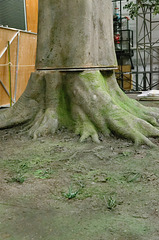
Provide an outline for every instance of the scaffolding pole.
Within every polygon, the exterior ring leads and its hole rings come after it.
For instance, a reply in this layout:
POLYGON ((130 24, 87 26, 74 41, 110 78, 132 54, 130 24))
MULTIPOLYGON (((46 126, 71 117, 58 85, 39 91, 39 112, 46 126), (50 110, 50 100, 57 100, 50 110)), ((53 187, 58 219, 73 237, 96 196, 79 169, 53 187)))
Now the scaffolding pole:
POLYGON ((136 68, 133 72, 136 76, 136 82, 135 87, 136 85, 136 91, 145 91, 150 90, 159 86, 159 68, 157 71, 154 67, 154 62, 155 60, 158 65, 159 61, 159 56, 157 56, 156 58, 157 53, 159 55, 159 39, 155 40, 154 37, 154 32, 158 30, 159 32, 159 18, 158 16, 154 16, 151 8, 147 5, 142 5, 141 9, 136 18, 136 68), (157 80, 155 80, 155 75, 156 77, 157 80))

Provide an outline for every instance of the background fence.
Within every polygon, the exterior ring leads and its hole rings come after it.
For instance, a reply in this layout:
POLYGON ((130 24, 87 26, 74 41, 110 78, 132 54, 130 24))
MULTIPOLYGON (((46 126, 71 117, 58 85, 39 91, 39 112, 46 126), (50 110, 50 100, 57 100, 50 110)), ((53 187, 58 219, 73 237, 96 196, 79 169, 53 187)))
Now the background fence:
POLYGON ((18 30, 11 29, 2 27, 0 27, 0 43, 1 41, 0 48, 0 106, 9 106, 11 100, 12 104, 16 102, 21 95, 25 89, 31 72, 35 70, 36 45, 37 43, 37 35, 34 33, 18 30), (9 69, 12 73, 10 75, 9 69), (10 54, 10 60, 8 59, 10 54))

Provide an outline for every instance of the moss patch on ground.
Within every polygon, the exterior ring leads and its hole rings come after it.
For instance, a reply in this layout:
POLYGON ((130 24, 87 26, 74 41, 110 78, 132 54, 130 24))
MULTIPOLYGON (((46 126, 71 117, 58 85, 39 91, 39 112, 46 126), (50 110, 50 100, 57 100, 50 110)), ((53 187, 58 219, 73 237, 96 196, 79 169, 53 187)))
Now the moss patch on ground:
MULTIPOLYGON (((158 148, 151 148, 143 146, 137 148, 129 141, 119 139, 115 137, 108 137, 106 141, 100 136, 101 144, 96 144, 89 141, 80 144, 78 137, 64 129, 58 132, 57 136, 52 136, 34 141, 23 135, 19 135, 17 129, 14 129, 1 131, 0 140, 0 170, 1 174, 0 181, 0 189, 1 193, 0 208, 1 221, 0 225, 1 239, 16 240, 28 240, 32 239, 37 240, 41 239, 46 240, 50 240, 54 239, 61 240, 107 240, 132 240, 157 240, 159 235, 159 194, 158 190, 159 182, 159 171, 158 148), (67 194, 72 194, 73 197, 69 198, 67 194)), ((155 143, 159 146, 159 140, 155 139, 155 143)))

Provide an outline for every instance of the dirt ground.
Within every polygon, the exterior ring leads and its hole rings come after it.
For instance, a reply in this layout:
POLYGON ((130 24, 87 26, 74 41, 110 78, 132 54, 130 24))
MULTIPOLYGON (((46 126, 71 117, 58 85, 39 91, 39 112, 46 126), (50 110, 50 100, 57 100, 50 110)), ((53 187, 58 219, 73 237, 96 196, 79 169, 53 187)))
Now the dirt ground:
MULTIPOLYGON (((83 143, 78 143, 79 137, 71 133, 64 129, 54 136, 46 138, 41 138, 36 141, 29 139, 25 134, 19 134, 20 128, 16 128, 9 130, 4 130, 0 132, 0 240, 93 240, 159 240, 159 155, 158 147, 151 149, 145 146, 135 148, 131 141, 122 140, 112 136, 105 140, 101 135, 101 144, 95 144, 90 141, 83 143)), ((159 102, 146 102, 142 103, 148 105, 159 106, 159 102)), ((159 146, 159 139, 152 140, 159 146)))

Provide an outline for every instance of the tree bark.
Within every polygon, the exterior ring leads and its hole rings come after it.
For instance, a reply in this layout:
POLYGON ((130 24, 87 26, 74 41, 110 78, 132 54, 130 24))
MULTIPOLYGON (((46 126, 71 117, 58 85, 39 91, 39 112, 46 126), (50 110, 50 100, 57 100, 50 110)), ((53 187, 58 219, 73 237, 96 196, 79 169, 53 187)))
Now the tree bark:
POLYGON ((16 104, 8 110, 0 113, 0 129, 11 127, 22 124, 29 135, 35 139, 40 136, 53 134, 63 126, 73 131, 80 136, 80 141, 83 141, 90 137, 99 144, 99 132, 106 137, 112 133, 121 137, 131 139, 137 145, 141 144, 154 145, 149 139, 149 137, 159 137, 159 109, 149 108, 144 107, 134 100, 128 98, 121 90, 116 82, 114 70, 113 69, 117 66, 113 41, 111 4, 110 0, 44 0, 39 0, 39 16, 38 39, 36 65, 37 70, 32 73, 26 89, 16 104))
POLYGON ((111 0, 99 0, 101 1, 93 0, 55 0, 41 0, 39 3, 38 39, 36 65, 37 69, 73 69, 75 70, 89 68, 102 68, 115 67, 117 64, 114 48, 112 17, 112 9, 111 0))

